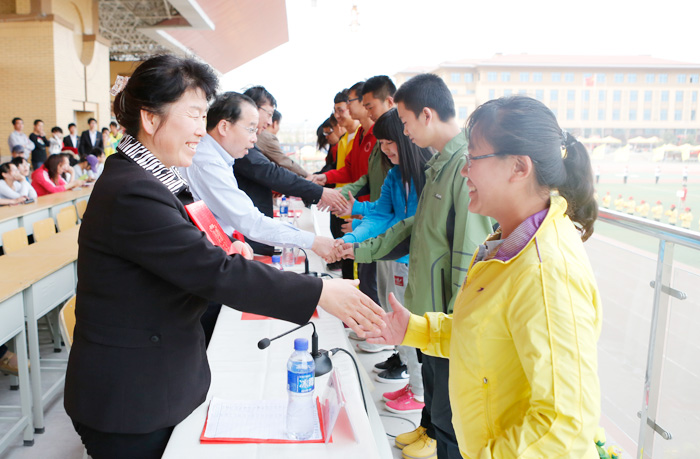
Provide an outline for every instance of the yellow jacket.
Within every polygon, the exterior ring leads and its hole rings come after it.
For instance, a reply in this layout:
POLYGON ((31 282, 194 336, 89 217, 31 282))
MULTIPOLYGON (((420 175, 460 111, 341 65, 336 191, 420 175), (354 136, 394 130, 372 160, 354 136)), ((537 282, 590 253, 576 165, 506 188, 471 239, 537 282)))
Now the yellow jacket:
POLYGON ((605 195, 602 199, 602 203, 603 207, 608 208, 610 207, 611 198, 610 195, 605 195))
POLYGON ((660 221, 661 217, 663 214, 663 207, 660 203, 651 208, 652 215, 655 220, 660 221))
POLYGON ((678 212, 677 208, 673 209, 670 209, 665 212, 665 214, 668 218, 668 223, 671 224, 675 225, 677 222, 678 212))
POLYGON ((642 217, 647 218, 649 214, 650 209, 650 205, 646 202, 636 207, 636 212, 640 214, 642 217))
POLYGON ((626 207, 624 199, 620 198, 617 198, 614 202, 615 210, 619 211, 623 211, 625 208, 626 207))
POLYGON ((437 313, 411 317, 404 344, 420 348, 425 353, 450 358, 449 387, 455 431, 463 458, 539 458, 562 457, 598 459, 594 441, 600 414, 600 393, 597 372, 597 342, 602 321, 600 301, 596 283, 578 232, 565 214, 566 202, 562 197, 552 197, 549 212, 534 236, 520 253, 506 262, 495 259, 472 263, 455 303, 454 316, 437 313))
MULTIPOLYGON (((348 132, 339 140, 337 149, 336 160, 336 169, 340 169, 345 166, 345 161, 346 157, 352 149, 355 137, 360 126, 353 132, 348 132)), ((346 183, 338 183, 335 188, 339 188, 348 184, 346 183)))
POLYGON ((683 228, 690 229, 693 220, 693 216, 691 212, 685 212, 684 210, 684 212, 680 214, 679 218, 681 221, 681 227, 683 228))

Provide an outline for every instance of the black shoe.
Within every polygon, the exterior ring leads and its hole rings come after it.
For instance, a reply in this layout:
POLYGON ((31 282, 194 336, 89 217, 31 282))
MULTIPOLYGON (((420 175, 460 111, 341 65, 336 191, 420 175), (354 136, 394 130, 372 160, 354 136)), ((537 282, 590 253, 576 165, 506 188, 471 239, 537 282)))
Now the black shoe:
POLYGON ((406 365, 402 365, 380 372, 374 377, 377 381, 385 383, 405 383, 409 378, 406 365))
POLYGON ((399 355, 396 351, 388 359, 384 361, 374 365, 373 372, 379 373, 386 370, 390 370, 399 366, 401 366, 401 363, 399 355))
POLYGON ((336 261, 338 262, 331 263, 326 265, 327 269, 332 271, 336 271, 341 270, 342 266, 342 261, 336 261))

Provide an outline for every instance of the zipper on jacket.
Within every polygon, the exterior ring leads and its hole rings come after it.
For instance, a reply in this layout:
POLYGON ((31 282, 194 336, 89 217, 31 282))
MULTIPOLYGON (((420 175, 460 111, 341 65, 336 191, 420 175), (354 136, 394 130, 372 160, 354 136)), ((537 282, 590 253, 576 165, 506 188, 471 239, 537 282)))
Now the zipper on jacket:
POLYGON ((442 293, 443 311, 446 314, 448 314, 448 306, 447 302, 446 293, 445 278, 444 269, 441 269, 441 289, 442 293))
POLYGON ((493 422, 491 414, 490 406, 489 393, 489 381, 485 376, 483 379, 483 384, 485 395, 485 412, 488 430, 490 438, 495 438, 495 435, 493 426, 493 422))

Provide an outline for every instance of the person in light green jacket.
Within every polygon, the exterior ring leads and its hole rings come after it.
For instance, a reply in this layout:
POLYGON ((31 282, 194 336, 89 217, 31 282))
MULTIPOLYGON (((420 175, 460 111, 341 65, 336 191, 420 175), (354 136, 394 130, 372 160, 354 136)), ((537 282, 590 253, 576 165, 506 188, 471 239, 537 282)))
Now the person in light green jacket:
MULTIPOLYGON (((338 252, 361 263, 385 259, 396 259, 409 253, 409 270, 405 301, 406 307, 414 314, 422 315, 427 312, 452 313, 454 299, 463 281, 472 256, 476 248, 492 231, 492 219, 468 212, 469 197, 466 180, 459 174, 466 162, 467 140, 456 121, 452 95, 442 79, 432 74, 420 74, 405 82, 394 95, 398 111, 406 134, 419 147, 431 147, 439 151, 426 165, 426 181, 415 215, 396 224, 379 237, 358 244, 338 246, 338 252)), ((439 459, 459 458, 460 454, 451 420, 452 415, 448 395, 449 364, 447 359, 423 355, 422 373, 424 382, 426 406, 423 411, 420 428, 396 437, 396 446, 403 447, 404 457, 435 457, 436 450, 439 459)))

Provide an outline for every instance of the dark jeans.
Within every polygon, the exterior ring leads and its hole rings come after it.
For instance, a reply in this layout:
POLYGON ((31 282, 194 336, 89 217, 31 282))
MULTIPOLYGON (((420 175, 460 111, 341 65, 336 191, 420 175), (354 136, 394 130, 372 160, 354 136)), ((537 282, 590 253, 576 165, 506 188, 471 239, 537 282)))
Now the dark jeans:
POLYGON ((73 425, 92 459, 160 459, 164 452, 174 427, 169 427, 145 434, 131 434, 107 433, 98 431, 74 421, 73 425))
POLYGON ((358 264, 358 278, 360 281, 359 290, 372 299, 377 305, 379 302, 377 291, 377 286, 376 263, 362 263, 358 264))
POLYGON ((424 387, 424 398, 425 406, 422 412, 421 425, 425 428, 428 436, 437 440, 437 451, 438 459, 461 459, 456 437, 452 423, 452 414, 449 396, 448 382, 449 378, 449 360, 422 354, 422 372, 424 387))

